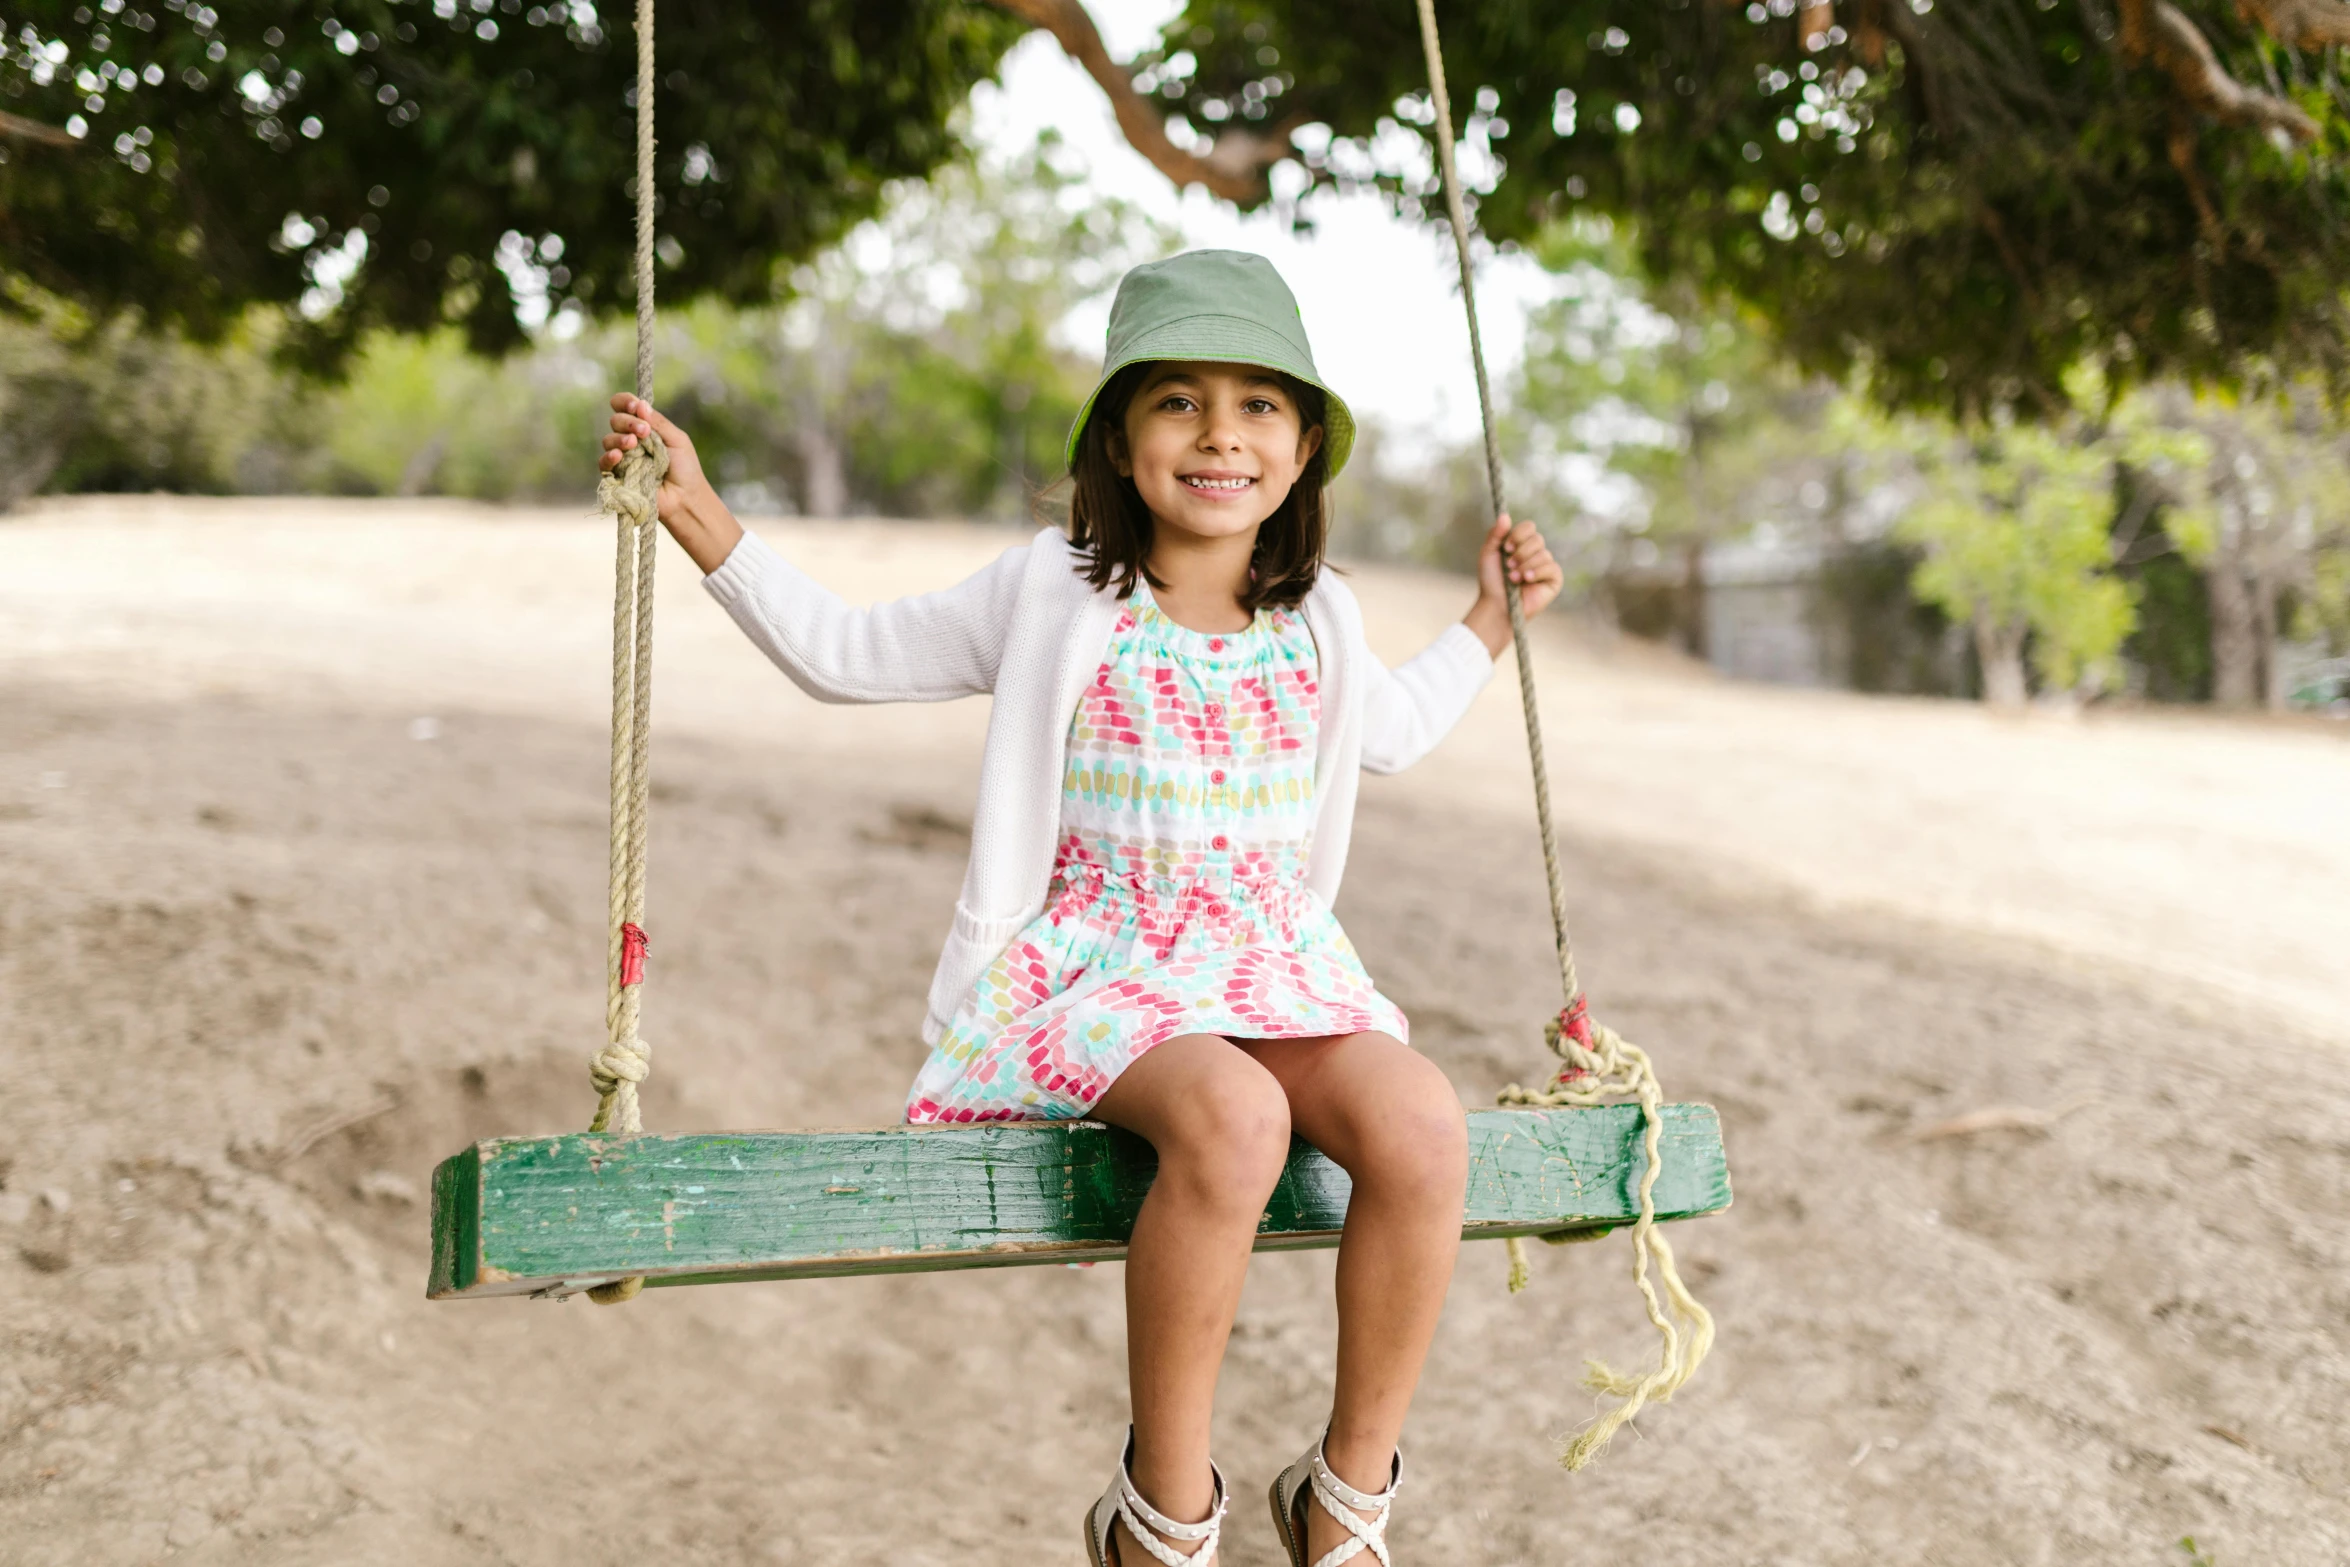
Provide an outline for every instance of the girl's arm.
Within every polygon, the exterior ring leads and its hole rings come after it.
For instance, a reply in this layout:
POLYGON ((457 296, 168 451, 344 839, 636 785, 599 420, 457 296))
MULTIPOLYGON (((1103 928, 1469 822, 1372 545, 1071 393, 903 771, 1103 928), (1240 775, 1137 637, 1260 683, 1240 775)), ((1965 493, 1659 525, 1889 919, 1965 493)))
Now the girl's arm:
POLYGON ((991 691, 1029 551, 1016 548, 954 587, 859 609, 843 601, 742 528, 708 482, 685 432, 640 399, 621 393, 613 398, 612 432, 604 438, 603 468, 610 469, 647 429, 658 431, 669 451, 670 467, 657 497, 659 519, 706 574, 705 586, 756 645, 807 693, 826 702, 938 701, 991 691))
POLYGON ((1519 583, 1523 612, 1529 619, 1553 602, 1563 583, 1563 573, 1532 524, 1513 524, 1505 515, 1488 534, 1479 558, 1479 595, 1467 615, 1420 654, 1391 672, 1366 651, 1361 661, 1366 672, 1362 766, 1373 773, 1395 773, 1426 755, 1454 726, 1490 676, 1492 664, 1511 643, 1505 580, 1519 583))

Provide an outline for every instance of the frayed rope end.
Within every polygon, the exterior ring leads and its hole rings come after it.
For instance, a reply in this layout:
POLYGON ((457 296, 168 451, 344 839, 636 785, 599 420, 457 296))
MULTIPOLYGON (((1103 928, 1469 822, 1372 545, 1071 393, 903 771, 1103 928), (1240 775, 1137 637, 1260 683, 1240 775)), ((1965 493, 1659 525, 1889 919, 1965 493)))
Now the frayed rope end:
POLYGON ((1605 1363, 1594 1358, 1586 1358, 1585 1373, 1581 1380, 1583 1386, 1597 1393, 1620 1398, 1627 1397, 1641 1390, 1648 1379, 1644 1377, 1630 1377, 1616 1371, 1605 1363))

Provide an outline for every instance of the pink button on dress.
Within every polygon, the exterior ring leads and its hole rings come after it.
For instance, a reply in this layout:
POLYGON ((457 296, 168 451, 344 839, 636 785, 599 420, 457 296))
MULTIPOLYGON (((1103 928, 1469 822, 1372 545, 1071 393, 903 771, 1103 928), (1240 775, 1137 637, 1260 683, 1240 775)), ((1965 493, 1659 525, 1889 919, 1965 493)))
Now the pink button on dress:
POLYGON ((1408 1040, 1405 1017, 1373 984, 1333 914, 1307 886, 1319 713, 1318 656, 1302 617, 1261 610, 1245 632, 1212 637, 1176 625, 1139 585, 1071 724, 1061 805, 1059 846, 1045 911, 1014 939, 957 1010, 910 1091, 906 1118, 915 1124, 1082 1117, 1125 1067, 1165 1039, 1198 1032, 1238 1039, 1309 1038, 1377 1030, 1408 1040))

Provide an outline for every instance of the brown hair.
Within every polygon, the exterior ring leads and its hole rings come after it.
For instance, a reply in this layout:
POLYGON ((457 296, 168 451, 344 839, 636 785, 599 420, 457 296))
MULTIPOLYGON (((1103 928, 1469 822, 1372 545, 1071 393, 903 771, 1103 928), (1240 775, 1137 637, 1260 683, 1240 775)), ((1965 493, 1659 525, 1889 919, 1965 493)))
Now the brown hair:
MULTIPOLYGON (((1096 589, 1114 584, 1121 599, 1131 595, 1138 579, 1163 588, 1146 566, 1156 523, 1130 477, 1120 474, 1109 447, 1113 434, 1122 434, 1127 407, 1156 362, 1145 361, 1120 368, 1105 384, 1093 404, 1071 465, 1070 536, 1084 577, 1096 589)), ((1241 605, 1250 614, 1263 607, 1294 608, 1308 595, 1321 571, 1328 532, 1326 441, 1313 453, 1281 505, 1260 526, 1252 556, 1252 578, 1241 605)), ((1327 402, 1321 390, 1275 370, 1267 372, 1285 388, 1300 413, 1301 431, 1325 426, 1327 402)))

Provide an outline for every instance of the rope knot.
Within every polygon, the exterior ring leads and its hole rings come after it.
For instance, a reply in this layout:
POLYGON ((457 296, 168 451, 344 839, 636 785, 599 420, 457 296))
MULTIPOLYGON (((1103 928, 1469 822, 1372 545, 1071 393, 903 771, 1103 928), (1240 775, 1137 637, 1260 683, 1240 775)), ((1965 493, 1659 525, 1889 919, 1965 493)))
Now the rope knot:
POLYGON ((648 432, 637 447, 625 453, 614 470, 602 476, 598 484, 598 505, 633 526, 643 528, 657 520, 657 491, 671 464, 665 444, 659 434, 648 432))
POLYGON ((1594 1033, 1596 1026, 1590 1018, 1587 996, 1578 989, 1568 1005, 1557 1015, 1544 1021, 1545 1044, 1562 1062, 1552 1081, 1553 1089, 1561 1088, 1604 1071, 1602 1051, 1594 1033))
POLYGON ((591 1059, 590 1073, 592 1084, 600 1095, 614 1094, 623 1083, 631 1085, 643 1082, 650 1074, 649 1048, 640 1038, 609 1043, 591 1059))
POLYGON ((625 1138, 639 1136, 643 1129, 636 1086, 650 1076, 650 1046, 633 1035, 625 1039, 612 1041, 590 1058, 590 1080, 599 1096, 599 1107, 589 1129, 595 1133, 610 1132, 625 1138))

